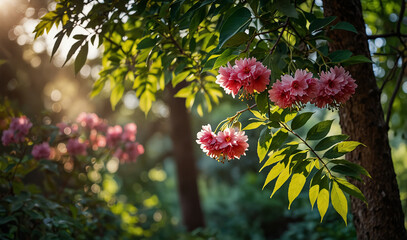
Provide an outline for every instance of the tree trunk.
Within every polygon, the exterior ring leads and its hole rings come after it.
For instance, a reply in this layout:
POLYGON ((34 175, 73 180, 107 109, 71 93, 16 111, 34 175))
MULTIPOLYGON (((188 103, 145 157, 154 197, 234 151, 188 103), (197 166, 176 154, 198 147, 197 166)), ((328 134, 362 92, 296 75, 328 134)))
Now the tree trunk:
POLYGON ((199 227, 204 227, 204 219, 200 203, 197 181, 196 159, 195 158, 193 148, 194 140, 191 134, 191 129, 189 115, 185 106, 185 99, 173 97, 176 92, 184 86, 184 82, 180 83, 175 89, 168 85, 168 89, 167 103, 170 109, 170 118, 171 136, 173 144, 173 150, 176 164, 178 185, 179 197, 180 204, 182 215, 182 220, 188 231, 191 231, 199 227))
MULTIPOLYGON (((404 223, 404 216, 401 205, 399 191, 393 166, 387 132, 388 128, 385 122, 380 100, 380 92, 377 87, 371 63, 351 65, 347 68, 358 85, 356 93, 347 104, 340 109, 340 122, 343 132, 351 137, 349 138, 363 143, 368 147, 361 147, 346 156, 349 161, 362 165, 371 174, 372 179, 365 177, 362 182, 352 181, 365 195, 368 205, 355 198, 351 197, 352 211, 358 239, 407 239, 404 223)), ((358 34, 347 31, 339 30, 331 31, 329 36, 333 41, 329 43, 331 51, 343 49, 348 49, 356 55, 363 55, 370 58, 365 26, 360 0, 323 0, 324 16, 337 16, 336 21, 346 21, 354 25, 357 30, 358 34)))

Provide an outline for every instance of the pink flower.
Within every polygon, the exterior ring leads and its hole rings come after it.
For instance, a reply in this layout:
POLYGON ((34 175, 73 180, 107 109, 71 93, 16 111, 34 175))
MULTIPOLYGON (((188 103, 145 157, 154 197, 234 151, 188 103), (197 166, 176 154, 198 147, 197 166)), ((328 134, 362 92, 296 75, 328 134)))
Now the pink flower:
POLYGON ((8 130, 3 131, 2 137, 1 141, 2 139, 2 144, 5 146, 7 146, 13 143, 15 143, 14 136, 14 131, 12 129, 8 129, 8 130))
POLYGON ((49 159, 51 151, 50 147, 47 141, 42 143, 43 144, 35 145, 32 150, 32 154, 35 159, 49 159))
POLYGON ((294 99, 290 96, 289 86, 285 85, 281 82, 277 80, 269 91, 269 96, 270 100, 280 107, 283 108, 291 107, 294 103, 294 99))
POLYGON ((271 71, 264 67, 261 63, 257 62, 256 67, 254 71, 249 79, 248 84, 244 88, 247 93, 251 94, 255 93, 255 91, 259 93, 265 91, 270 81, 270 77, 271 71))
POLYGON ((127 162, 134 162, 136 161, 138 156, 144 153, 144 149, 143 146, 138 143, 133 142, 129 142, 125 144, 124 150, 120 148, 119 148, 115 151, 114 156, 118 158, 122 163, 127 162))
POLYGON ((320 77, 320 87, 318 96, 312 101, 317 106, 321 108, 328 106, 326 105, 338 106, 338 104, 345 103, 355 92, 357 86, 354 79, 350 75, 343 67, 339 67, 335 66, 334 68, 330 68, 330 72, 321 72, 320 77))
POLYGON ((308 87, 307 80, 311 78, 312 78, 312 73, 307 72, 304 70, 297 69, 295 73, 295 74, 294 78, 288 75, 283 76, 281 80, 283 82, 287 81, 289 83, 291 96, 296 96, 301 97, 305 95, 306 94, 306 90, 308 87))
POLYGON ((72 138, 68 140, 67 146, 67 150, 70 155, 86 155, 86 147, 87 149, 86 143, 83 143, 79 141, 80 140, 76 138, 72 138))
POLYGON ((99 149, 97 148, 101 148, 106 146, 106 137, 102 135, 98 134, 97 130, 93 129, 93 131, 92 129, 89 136, 89 140, 91 144, 92 148, 95 151, 99 149))
POLYGON ((256 58, 252 57, 254 58, 246 58, 238 60, 235 61, 235 70, 239 79, 243 80, 252 76, 256 70, 257 64, 256 58))
POLYGON ((136 139, 137 128, 136 124, 132 123, 129 123, 124 126, 124 131, 122 136, 122 140, 127 141, 135 141, 136 139))
POLYGON ((106 140, 107 146, 112 147, 114 147, 120 142, 122 133, 123 131, 121 126, 119 125, 115 125, 117 126, 112 126, 107 128, 106 140))
POLYGON ((79 114, 76 121, 83 127, 85 127, 89 129, 93 129, 94 128, 100 123, 101 119, 94 113, 87 113, 83 112, 79 114))
POLYGON ((22 116, 18 118, 13 118, 10 124, 10 125, 9 129, 13 130, 15 134, 14 136, 14 140, 16 143, 24 141, 26 136, 29 132, 29 130, 32 126, 32 124, 29 119, 25 116, 22 116))
POLYGON ((314 78, 307 78, 306 80, 308 87, 305 91, 305 95, 299 98, 301 102, 305 104, 312 101, 312 100, 318 96, 320 87, 318 79, 314 78))
POLYGON ((220 67, 219 71, 219 75, 217 77, 216 83, 220 85, 224 89, 227 94, 231 94, 233 97, 238 94, 239 91, 244 84, 237 76, 237 74, 229 62, 227 66, 228 67, 220 67))
POLYGON ((269 76, 270 78, 271 71, 266 68, 261 62, 259 62, 254 58, 243 58, 245 59, 236 60, 233 67, 228 63, 226 67, 221 67, 219 70, 219 74, 216 81, 225 91, 227 94, 231 94, 233 97, 238 94, 238 93, 243 88, 243 94, 252 94, 256 92, 261 92, 265 90, 270 81, 269 76))
POLYGON ((226 159, 230 160, 235 158, 239 159, 241 155, 245 155, 245 151, 248 149, 247 137, 244 132, 233 128, 226 128, 224 131, 220 131, 217 136, 212 131, 210 125, 202 126, 202 129, 197 135, 198 138, 197 143, 201 145, 201 149, 209 156, 223 162, 225 158, 226 159))
POLYGON ((201 131, 197 133, 197 138, 199 139, 195 141, 199 144, 200 144, 201 149, 209 156, 213 158, 218 158, 222 152, 219 150, 219 146, 217 142, 216 135, 212 132, 211 127, 208 123, 208 125, 202 126, 202 130, 201 131))
POLYGON ((247 143, 248 138, 247 137, 244 132, 233 128, 228 128, 223 131, 219 132, 216 138, 223 156, 229 160, 236 158, 239 159, 241 155, 245 155, 245 151, 246 151, 249 145, 247 143))

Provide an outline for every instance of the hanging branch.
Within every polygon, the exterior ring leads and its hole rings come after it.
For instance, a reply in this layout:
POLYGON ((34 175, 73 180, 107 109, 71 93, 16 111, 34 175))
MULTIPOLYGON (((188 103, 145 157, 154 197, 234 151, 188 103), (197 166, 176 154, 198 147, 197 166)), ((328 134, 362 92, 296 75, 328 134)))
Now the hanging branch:
POLYGON ((403 79, 405 68, 406 70, 407 62, 403 61, 405 60, 403 59, 402 58, 403 62, 400 73, 399 74, 395 89, 394 90, 389 103, 386 118, 386 123, 388 127, 389 125, 390 118, 391 116, 392 106, 396 97, 397 94, 400 88, 403 79))

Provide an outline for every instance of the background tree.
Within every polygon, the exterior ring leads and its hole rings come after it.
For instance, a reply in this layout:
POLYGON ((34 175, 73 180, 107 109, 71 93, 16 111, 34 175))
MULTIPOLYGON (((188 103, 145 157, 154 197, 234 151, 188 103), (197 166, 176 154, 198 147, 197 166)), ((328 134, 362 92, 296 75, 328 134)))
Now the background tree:
MULTIPOLYGON (((347 67, 352 75, 359 80, 357 93, 350 103, 340 110, 342 131, 353 138, 368 145, 369 151, 358 150, 348 155, 348 160, 365 166, 371 175, 372 179, 365 178, 363 183, 353 181, 365 194, 368 205, 364 205, 358 199, 352 199, 352 210, 357 231, 358 239, 383 239, 391 237, 393 239, 406 239, 407 235, 404 225, 404 216, 401 206, 400 197, 393 166, 387 133, 391 110, 389 110, 385 121, 380 101, 380 92, 378 88, 371 64, 360 64, 347 67)), ((370 55, 362 12, 362 7, 360 1, 324 1, 324 16, 337 16, 339 21, 346 21, 351 23, 356 27, 358 34, 346 32, 332 32, 329 36, 332 40, 330 47, 332 51, 343 49, 347 49, 355 53, 369 57, 370 55)), ((404 16, 406 2, 402 1, 400 8, 399 20, 393 34, 401 40, 400 44, 404 45, 405 41, 401 33, 401 22, 404 16)), ((403 77, 405 68, 405 61, 402 56, 402 64, 400 72, 399 83, 403 77)))

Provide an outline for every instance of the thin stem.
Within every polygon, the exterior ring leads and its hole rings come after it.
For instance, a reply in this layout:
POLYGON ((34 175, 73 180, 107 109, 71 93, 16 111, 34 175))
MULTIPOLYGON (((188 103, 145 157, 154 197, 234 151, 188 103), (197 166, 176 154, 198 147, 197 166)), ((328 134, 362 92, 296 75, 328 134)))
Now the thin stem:
POLYGON ((372 35, 368 35, 367 38, 370 39, 384 38, 395 37, 407 37, 407 34, 395 33, 397 32, 393 32, 389 33, 381 34, 372 35))
POLYGON ((291 129, 284 123, 283 122, 279 122, 281 126, 291 133, 303 142, 310 150, 318 159, 323 165, 324 167, 328 172, 331 177, 333 177, 333 176, 331 172, 324 161, 322 159, 314 150, 304 139, 291 129))
POLYGON ((287 18, 287 19, 282 27, 283 28, 276 41, 271 49, 269 54, 272 55, 277 46, 277 45, 279 42, 289 22, 289 18, 287 18))
POLYGON ((242 113, 247 111, 257 106, 257 104, 253 104, 253 105, 248 107, 248 108, 238 111, 235 115, 229 118, 231 120, 232 120, 238 116, 238 115, 242 114, 242 113))
POLYGON ((396 59, 393 67, 390 72, 387 76, 383 82, 382 86, 380 88, 380 92, 382 92, 387 82, 391 79, 392 79, 396 71, 397 67, 397 63, 400 58, 400 55, 398 55, 396 59))
POLYGON ((404 59, 403 59, 403 63, 399 74, 395 89, 394 90, 392 95, 388 106, 386 118, 386 123, 388 127, 389 125, 391 115, 392 107, 392 106, 399 90, 403 79, 405 68, 406 70, 407 62, 404 61, 404 59))

